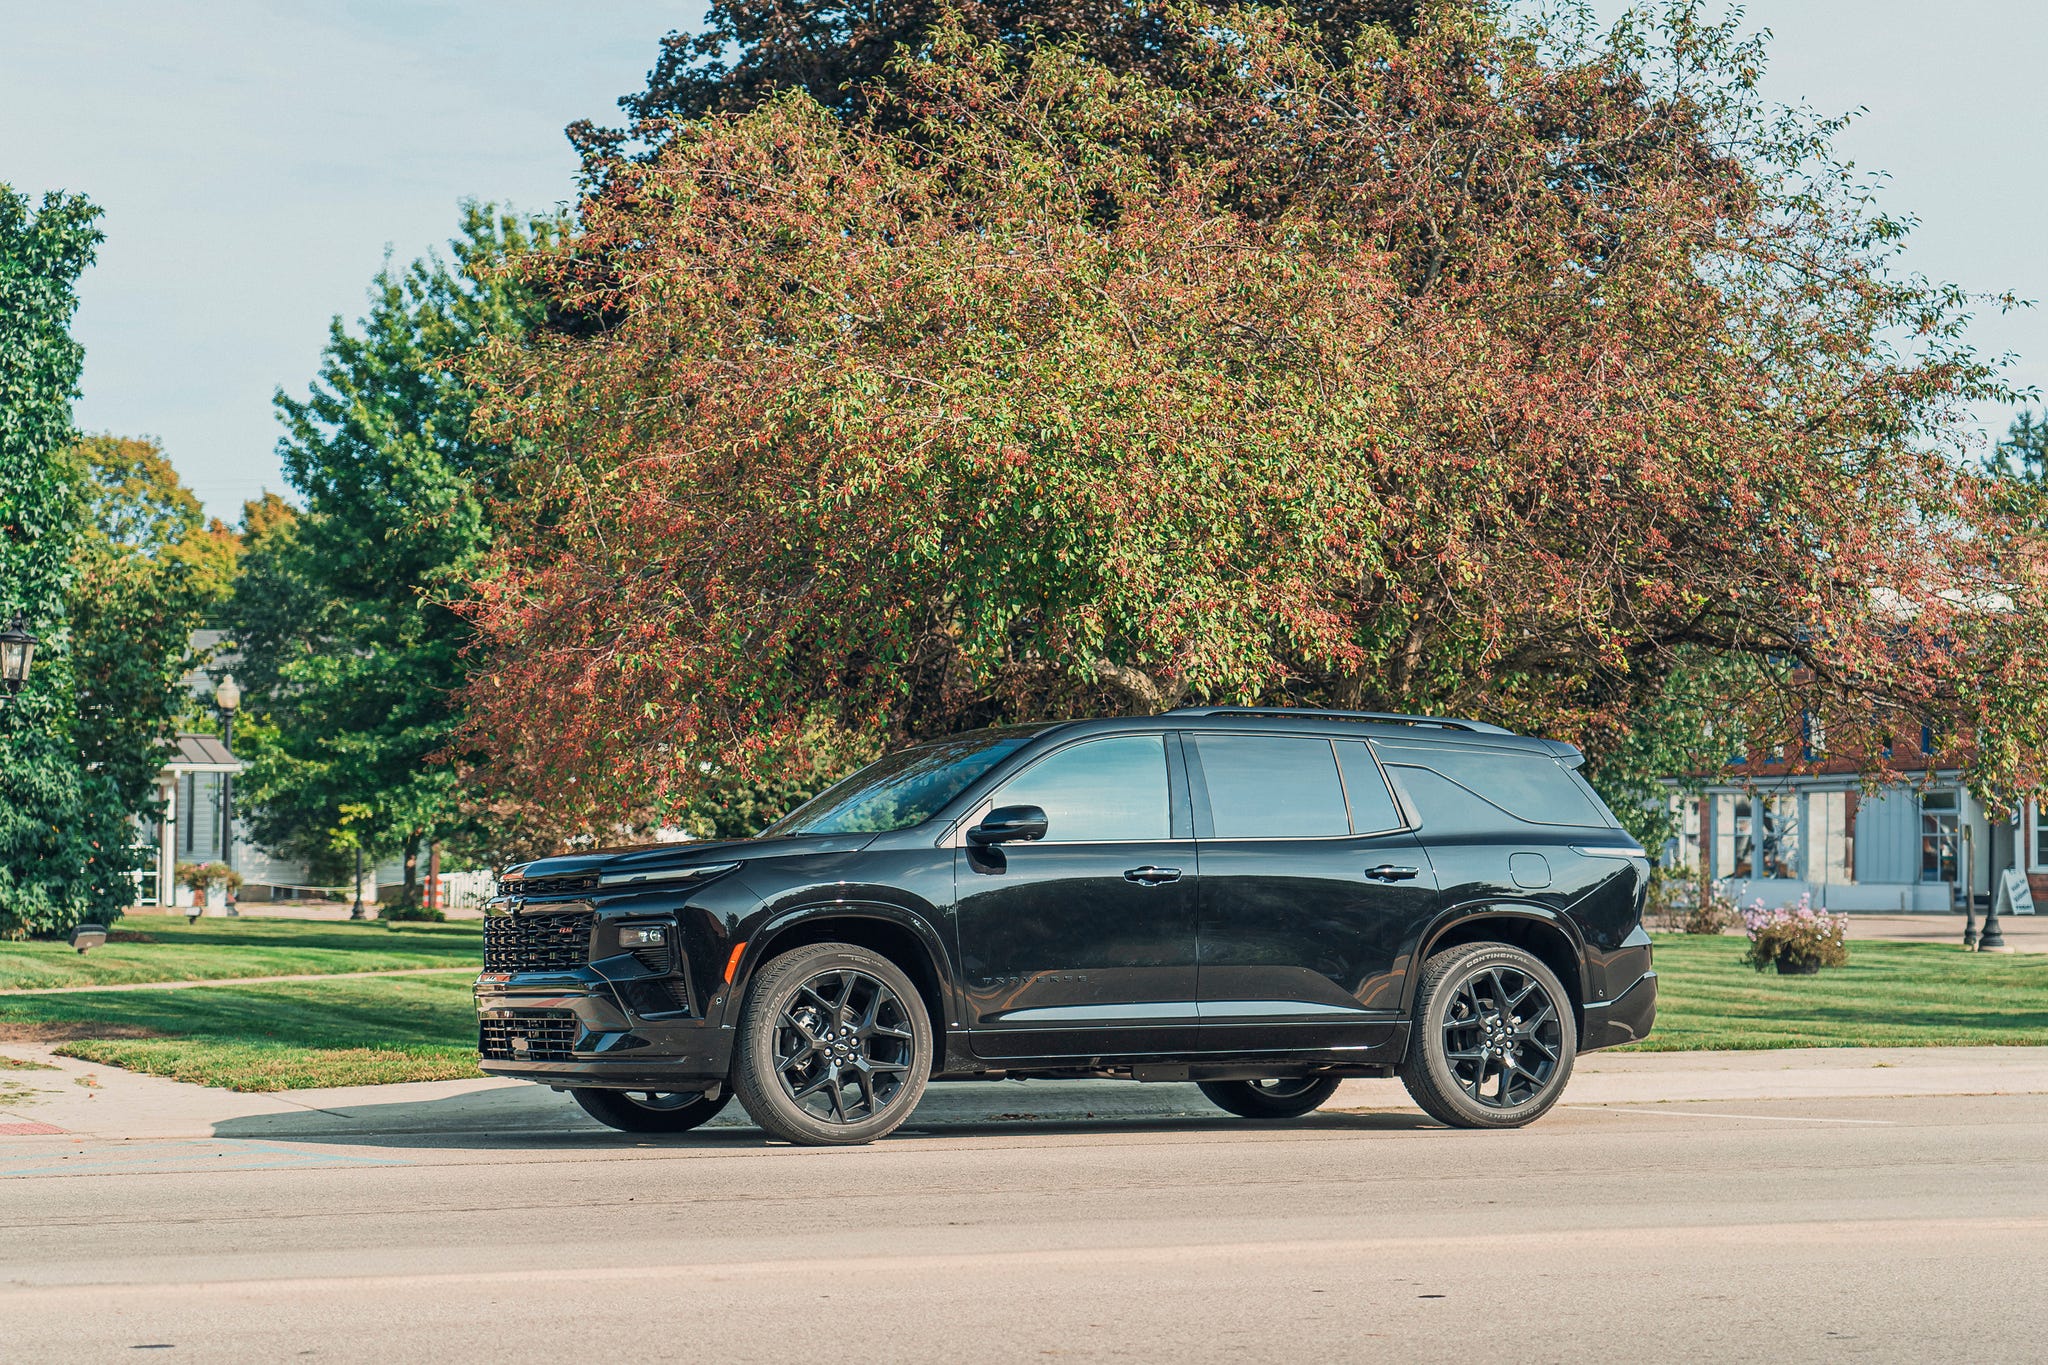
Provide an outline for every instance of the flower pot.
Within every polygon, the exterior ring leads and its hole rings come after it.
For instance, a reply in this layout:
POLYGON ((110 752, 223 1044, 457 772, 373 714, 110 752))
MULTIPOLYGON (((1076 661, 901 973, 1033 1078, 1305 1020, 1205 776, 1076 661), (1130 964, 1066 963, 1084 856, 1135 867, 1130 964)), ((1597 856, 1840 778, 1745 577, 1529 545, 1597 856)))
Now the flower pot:
POLYGON ((1818 963, 1797 961, 1781 955, 1776 960, 1776 968, 1779 975, 1815 975, 1821 968, 1818 963))
POLYGON ((223 884, 215 884, 208 887, 205 894, 205 906, 210 909, 221 909, 227 906, 227 887, 223 884))

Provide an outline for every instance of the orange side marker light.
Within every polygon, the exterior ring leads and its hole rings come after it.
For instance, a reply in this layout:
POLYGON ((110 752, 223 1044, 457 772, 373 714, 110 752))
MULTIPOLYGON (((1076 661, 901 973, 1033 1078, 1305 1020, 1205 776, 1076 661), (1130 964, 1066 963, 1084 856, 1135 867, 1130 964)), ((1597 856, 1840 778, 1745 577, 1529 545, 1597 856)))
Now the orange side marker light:
POLYGON ((738 964, 747 945, 746 941, 740 941, 733 949, 728 959, 723 979, 728 986, 732 983, 738 964))

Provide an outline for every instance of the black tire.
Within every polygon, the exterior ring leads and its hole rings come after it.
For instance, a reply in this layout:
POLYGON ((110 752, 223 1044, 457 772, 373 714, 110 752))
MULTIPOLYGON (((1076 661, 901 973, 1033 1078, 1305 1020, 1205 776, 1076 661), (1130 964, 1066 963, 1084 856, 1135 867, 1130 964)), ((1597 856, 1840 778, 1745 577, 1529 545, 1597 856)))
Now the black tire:
POLYGON ((768 962, 753 978, 741 1014, 732 1075, 734 1091, 753 1120, 770 1135, 798 1145, 858 1145, 886 1136, 909 1118, 924 1090, 932 1066, 932 1033, 923 1000, 907 975, 886 957, 857 945, 829 943, 799 948, 768 962))
POLYGON ((1252 1081, 1198 1082, 1199 1089, 1213 1103, 1232 1114, 1251 1119, 1290 1119, 1313 1112, 1329 1099, 1341 1083, 1339 1077, 1311 1076, 1252 1081))
POLYGON ((1576 1052, 1576 1029, 1571 1000, 1556 975, 1532 954, 1502 943, 1471 943, 1432 956, 1425 965, 1415 1004, 1411 1039, 1400 1075, 1411 1097, 1427 1114, 1455 1128, 1519 1128, 1542 1116, 1558 1101, 1569 1079, 1576 1052))
POLYGON ((717 1116, 728 1104, 732 1091, 722 1087, 716 1099, 706 1098, 702 1092, 675 1092, 621 1091, 579 1088, 569 1092, 588 1115, 613 1129, 635 1133, 676 1133, 692 1130, 717 1116))

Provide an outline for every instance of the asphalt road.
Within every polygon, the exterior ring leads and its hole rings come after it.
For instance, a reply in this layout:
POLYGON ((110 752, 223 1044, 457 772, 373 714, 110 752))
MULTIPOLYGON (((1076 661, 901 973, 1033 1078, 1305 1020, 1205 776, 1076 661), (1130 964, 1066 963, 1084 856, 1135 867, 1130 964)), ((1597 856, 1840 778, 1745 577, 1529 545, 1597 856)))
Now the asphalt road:
POLYGON ((318 1114, 247 1137, 48 1145, 0 1184, 0 1360, 539 1360, 543 1359, 852 1361, 1239 1360, 2041 1360, 2048 1340, 2048 1094, 1570 1105, 1522 1133, 1457 1133, 1396 1107, 1259 1126, 1207 1113, 1186 1087, 938 1087, 911 1129, 871 1149, 790 1150, 736 1125, 677 1139, 637 1140, 573 1124, 429 1132, 400 1121, 323 1130, 318 1114))

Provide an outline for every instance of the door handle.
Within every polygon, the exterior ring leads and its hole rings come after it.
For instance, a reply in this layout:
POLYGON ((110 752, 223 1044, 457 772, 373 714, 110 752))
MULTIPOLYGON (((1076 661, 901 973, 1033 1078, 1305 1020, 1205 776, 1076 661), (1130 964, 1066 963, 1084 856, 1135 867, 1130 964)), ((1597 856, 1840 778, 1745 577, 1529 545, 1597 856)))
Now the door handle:
POLYGON ((1122 874, 1125 880, 1142 885, 1151 886, 1166 884, 1178 881, 1182 875, 1181 869, 1147 865, 1127 870, 1122 874))
POLYGON ((1382 864, 1366 870, 1364 874, 1367 878, 1384 882, 1393 882, 1414 879, 1419 875, 1419 869, 1412 866, 1398 866, 1390 864, 1382 864))

